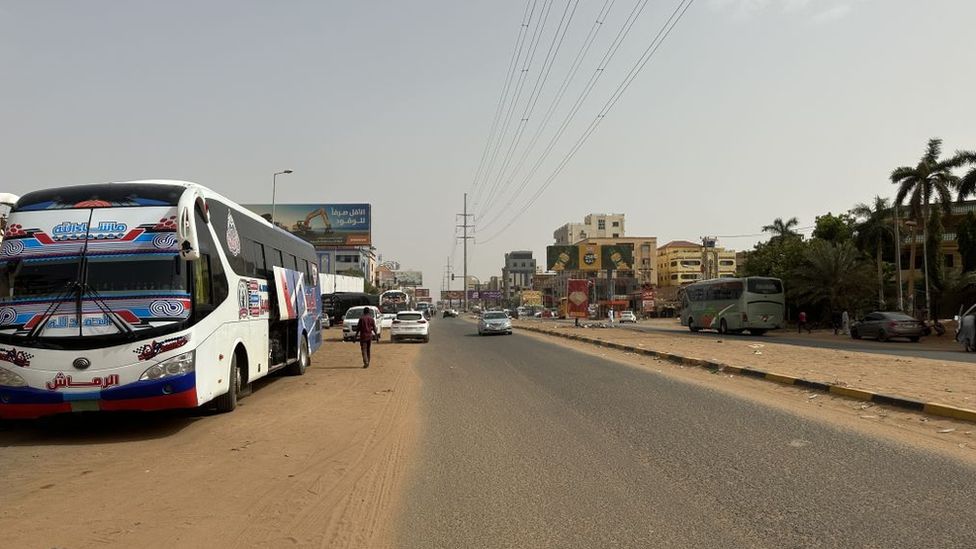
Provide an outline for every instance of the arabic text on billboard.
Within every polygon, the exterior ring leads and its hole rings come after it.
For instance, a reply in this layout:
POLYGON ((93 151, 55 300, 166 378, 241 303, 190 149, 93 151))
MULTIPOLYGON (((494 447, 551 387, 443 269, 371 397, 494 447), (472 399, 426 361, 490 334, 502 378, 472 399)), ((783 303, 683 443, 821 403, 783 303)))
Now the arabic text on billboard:
POLYGON ((415 288, 414 294, 417 299, 424 298, 430 298, 430 289, 426 288, 415 288))
POLYGON ((463 300, 464 296, 464 292, 460 290, 445 291, 441 290, 441 300, 463 300))
POLYGON ((244 207, 269 220, 274 210, 274 221, 276 225, 307 241, 317 248, 341 246, 354 246, 371 245, 371 204, 277 204, 273 209, 271 204, 249 204, 244 207))

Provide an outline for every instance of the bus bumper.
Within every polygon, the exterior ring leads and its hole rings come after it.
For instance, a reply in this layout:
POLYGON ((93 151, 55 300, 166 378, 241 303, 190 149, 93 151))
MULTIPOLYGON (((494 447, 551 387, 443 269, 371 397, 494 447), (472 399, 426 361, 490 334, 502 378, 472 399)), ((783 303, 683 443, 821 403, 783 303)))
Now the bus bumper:
POLYGON ((198 405, 195 384, 195 374, 191 373, 157 380, 136 382, 125 386, 84 393, 68 393, 25 387, 0 387, 0 419, 30 419, 62 413, 96 411, 149 411, 182 408, 192 408, 198 405))

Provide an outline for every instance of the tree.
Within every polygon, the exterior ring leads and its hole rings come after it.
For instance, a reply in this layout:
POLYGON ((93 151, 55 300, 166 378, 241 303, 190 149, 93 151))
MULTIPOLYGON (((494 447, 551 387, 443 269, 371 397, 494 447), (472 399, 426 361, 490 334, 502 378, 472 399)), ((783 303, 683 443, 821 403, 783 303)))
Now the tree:
MULTIPOLYGON (((948 213, 951 206, 951 189, 957 187, 960 180, 951 171, 963 164, 959 154, 948 160, 940 160, 942 140, 937 138, 929 139, 927 149, 915 167, 905 166, 894 169, 890 177, 892 183, 898 185, 895 201, 895 205, 901 205, 908 199, 911 215, 923 229, 923 247, 927 242, 927 217, 931 212, 930 204, 938 204, 948 213)), ((914 255, 915 243, 913 238, 912 245, 912 262, 909 274, 909 286, 914 307, 914 255)), ((926 310, 930 305, 928 301, 928 268, 926 264, 926 310)), ((927 255, 927 250, 922 252, 927 255)))
POLYGON ((957 198, 961 201, 967 197, 976 194, 976 151, 959 151, 953 159, 953 163, 959 166, 972 165, 971 169, 959 179, 957 186, 958 194, 957 198))
MULTIPOLYGON (((928 267, 930 284, 937 290, 939 297, 941 297, 943 286, 943 263, 942 244, 944 229, 942 222, 941 209, 935 207, 929 218, 926 229, 927 229, 926 241, 927 254, 926 259, 928 267)), ((939 298, 935 301, 939 304, 939 298)), ((938 311, 938 307, 936 307, 936 314, 938 311)))
POLYGON ((850 241, 837 244, 822 240, 813 240, 808 244, 803 252, 800 264, 793 273, 792 282, 797 298, 811 305, 825 305, 832 311, 855 308, 858 304, 868 299, 872 291, 871 282, 873 275, 869 264, 861 260, 860 253, 850 241))
POLYGON ((816 217, 815 226, 812 236, 829 242, 838 243, 850 240, 853 236, 854 230, 854 221, 850 215, 846 214, 834 215, 829 212, 827 214, 816 217))
MULTIPOLYGON (((875 257, 878 281, 878 303, 879 309, 885 309, 884 285, 883 250, 892 240, 891 210, 888 199, 876 196, 872 205, 861 203, 855 206, 850 212, 859 220, 855 227, 856 231, 855 243, 863 252, 872 253, 875 257)), ((898 264, 900 257, 896 257, 896 268, 901 268, 898 264)), ((900 248, 897 255, 900 256, 900 248)))
POLYGON ((965 272, 976 270, 976 214, 969 212, 957 227, 957 239, 959 250, 962 260, 962 271, 965 272))
POLYGON ((783 239, 801 236, 794 229, 798 224, 798 218, 793 217, 784 222, 782 218, 776 218, 772 224, 763 226, 762 231, 772 234, 771 240, 774 239, 783 239))

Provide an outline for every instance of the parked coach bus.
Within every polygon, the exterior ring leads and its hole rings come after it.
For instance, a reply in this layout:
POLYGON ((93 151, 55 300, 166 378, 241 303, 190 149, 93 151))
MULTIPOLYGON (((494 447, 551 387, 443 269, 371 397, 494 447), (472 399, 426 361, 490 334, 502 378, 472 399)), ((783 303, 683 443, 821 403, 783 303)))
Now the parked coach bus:
POLYGON ((681 324, 694 332, 704 329, 714 329, 721 333, 740 333, 747 330, 754 335, 761 335, 770 330, 782 328, 784 324, 785 302, 782 281, 775 278, 750 277, 746 278, 720 278, 694 283, 682 288, 679 293, 681 324))
POLYGON ((0 252, 0 418, 29 418, 64 412, 104 410, 150 410, 197 407, 212 401, 221 413, 235 409, 238 398, 253 381, 281 368, 302 375, 322 340, 319 325, 320 295, 313 247, 203 186, 180 181, 140 181, 76 186, 31 192, 17 200, 10 213, 0 252))

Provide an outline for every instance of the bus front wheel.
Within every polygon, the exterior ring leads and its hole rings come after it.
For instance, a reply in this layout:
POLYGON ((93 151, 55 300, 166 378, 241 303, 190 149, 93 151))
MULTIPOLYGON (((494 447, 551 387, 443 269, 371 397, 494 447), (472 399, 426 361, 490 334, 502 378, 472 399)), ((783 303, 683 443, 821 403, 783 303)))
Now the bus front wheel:
POLYGON ((227 393, 219 396, 215 399, 216 409, 218 413, 225 413, 233 411, 237 407, 238 396, 243 382, 241 369, 237 365, 237 353, 235 352, 232 356, 231 360, 229 386, 227 393))

